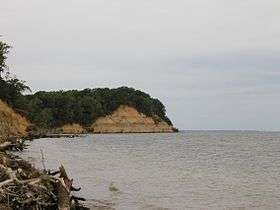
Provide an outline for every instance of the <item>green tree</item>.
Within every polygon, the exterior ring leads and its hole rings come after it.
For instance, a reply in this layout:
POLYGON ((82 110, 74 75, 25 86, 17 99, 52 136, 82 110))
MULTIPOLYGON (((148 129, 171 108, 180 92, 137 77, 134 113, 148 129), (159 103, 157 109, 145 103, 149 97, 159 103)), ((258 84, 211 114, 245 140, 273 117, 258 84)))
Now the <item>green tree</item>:
POLYGON ((78 123, 84 125, 88 125, 94 122, 98 118, 110 114, 114 111, 121 105, 128 105, 134 107, 140 112, 157 120, 161 119, 165 121, 169 124, 171 124, 171 122, 166 115, 165 107, 160 101, 141 91, 126 87, 122 87, 114 89, 104 88, 77 90, 44 92, 42 91, 26 97, 29 102, 28 111, 30 117, 29 119, 36 124, 40 125, 40 119, 45 120, 41 124, 45 125, 47 124, 53 127, 59 126, 70 123, 78 123), (51 114, 52 118, 41 118, 36 114, 41 113, 41 109, 48 109, 51 114), (50 119, 48 123, 46 123, 46 119, 50 119))
POLYGON ((7 56, 11 47, 11 46, 6 43, 2 41, 0 41, 0 92, 0 99, 1 99, 5 101, 11 106, 15 108, 22 109, 25 107, 25 101, 22 94, 24 91, 29 90, 30 92, 30 87, 26 86, 24 81, 20 80, 14 76, 14 77, 10 76, 6 62, 7 56))
POLYGON ((2 78, 2 74, 9 69, 8 68, 8 67, 6 63, 7 55, 8 54, 11 47, 11 46, 6 43, 2 41, 0 41, 0 78, 2 78))

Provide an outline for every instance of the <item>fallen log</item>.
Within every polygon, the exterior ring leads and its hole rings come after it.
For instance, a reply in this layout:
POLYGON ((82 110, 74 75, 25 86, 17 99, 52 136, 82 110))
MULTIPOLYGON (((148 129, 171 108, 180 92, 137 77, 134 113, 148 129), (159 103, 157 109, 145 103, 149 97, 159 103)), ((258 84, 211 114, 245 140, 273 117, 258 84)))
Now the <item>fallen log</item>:
POLYGON ((2 151, 12 150, 19 151, 23 151, 24 148, 26 148, 25 142, 22 140, 18 141, 14 141, 14 140, 12 141, 8 141, 1 144, 0 145, 0 151, 4 152, 2 151))
POLYGON ((13 142, 5 142, 1 144, 0 145, 0 151, 6 151, 7 150, 11 147, 12 143, 13 142))
POLYGON ((7 153, 7 150, 13 150, 19 145, 24 143, 21 142, 7 142, 0 145, 0 156, 0 209, 27 210, 43 209, 64 210, 69 210, 88 209, 79 204, 79 201, 84 201, 85 199, 74 196, 70 193, 73 191, 80 190, 80 188, 74 188, 72 185, 74 180, 69 178, 63 165, 59 167, 59 171, 52 172, 47 170, 41 171, 35 169, 32 165, 16 156, 7 153))
POLYGON ((81 190, 81 187, 77 188, 76 188, 72 186, 71 185, 71 189, 69 190, 73 191, 77 191, 76 192, 81 190))
POLYGON ((58 198, 58 209, 61 210, 70 210, 71 206, 70 194, 62 178, 58 178, 57 186, 58 198))
POLYGON ((70 200, 74 200, 75 202, 80 201, 85 201, 87 200, 81 197, 79 197, 72 195, 70 200))

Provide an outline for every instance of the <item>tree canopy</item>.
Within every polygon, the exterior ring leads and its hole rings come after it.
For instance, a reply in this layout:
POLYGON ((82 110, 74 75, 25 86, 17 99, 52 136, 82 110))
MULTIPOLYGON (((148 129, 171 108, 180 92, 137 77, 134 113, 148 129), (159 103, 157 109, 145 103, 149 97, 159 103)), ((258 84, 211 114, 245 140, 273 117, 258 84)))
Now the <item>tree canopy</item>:
POLYGON ((0 41, 0 99, 6 102, 15 109, 26 115, 31 122, 40 127, 44 127, 46 128, 59 126, 70 123, 78 123, 84 125, 88 125, 92 123, 98 118, 110 114, 114 111, 121 105, 126 105, 134 107, 140 112, 148 116, 157 118, 159 117, 171 125, 172 124, 166 115, 166 111, 164 105, 157 99, 153 98, 148 94, 141 91, 126 87, 121 87, 113 89, 105 88, 86 89, 82 90, 56 91, 47 92, 43 91, 28 95, 23 95, 23 92, 30 89, 24 82, 15 77, 10 76, 6 62, 7 55, 12 47, 4 42, 0 41))
POLYGON ((171 125, 172 124, 166 115, 166 111, 164 105, 157 99, 152 98, 151 96, 141 91, 126 87, 112 89, 106 88, 86 89, 82 90, 56 91, 49 92, 41 91, 34 94, 26 96, 28 118, 37 125, 43 127, 54 127, 69 123, 78 123, 84 125, 88 125, 94 122, 98 118, 110 114, 114 111, 121 105, 128 105, 134 107, 140 112, 151 117, 158 116, 171 125))
POLYGON ((2 73, 8 69, 8 67, 6 63, 7 55, 9 53, 9 49, 12 47, 6 43, 2 41, 0 41, 0 77, 2 77, 2 73))

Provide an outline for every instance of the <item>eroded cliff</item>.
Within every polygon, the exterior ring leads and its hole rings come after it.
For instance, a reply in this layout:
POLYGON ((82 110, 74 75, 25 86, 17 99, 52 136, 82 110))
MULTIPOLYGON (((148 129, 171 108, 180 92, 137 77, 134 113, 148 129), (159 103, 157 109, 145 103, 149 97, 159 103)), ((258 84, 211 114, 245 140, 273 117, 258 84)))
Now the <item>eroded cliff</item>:
POLYGON ((159 133, 174 132, 174 128, 158 117, 157 116, 153 117, 148 117, 142 113, 139 113, 135 108, 127 106, 121 105, 118 109, 108 116, 102 117, 96 120, 91 126, 91 131, 94 133, 159 133))
POLYGON ((18 114, 13 111, 15 110, 12 109, 5 103, 0 100, 0 142, 2 142, 6 140, 6 139, 10 137, 23 136, 27 134, 27 132, 26 131, 29 124, 27 120, 25 118, 18 114))

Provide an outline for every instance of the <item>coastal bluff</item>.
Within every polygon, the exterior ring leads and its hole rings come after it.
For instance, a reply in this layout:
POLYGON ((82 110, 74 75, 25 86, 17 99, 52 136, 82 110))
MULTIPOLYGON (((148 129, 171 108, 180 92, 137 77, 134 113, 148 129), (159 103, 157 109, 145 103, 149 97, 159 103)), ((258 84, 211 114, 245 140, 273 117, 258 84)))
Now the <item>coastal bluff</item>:
MULTIPOLYGON (((125 105, 120 105, 112 114, 102 117, 100 117, 89 126, 83 126, 77 123, 70 124, 66 124, 60 127, 53 129, 49 129, 49 133, 75 134, 90 133, 171 133, 177 131, 174 127, 170 125, 158 116, 149 117, 142 113, 138 111, 133 107, 125 105)), ((4 142, 7 138, 16 136, 20 137, 28 135, 27 131, 30 124, 26 118, 18 114, 11 108, 5 103, 0 100, 0 142, 4 142)))
POLYGON ((170 133, 178 131, 174 127, 170 125, 158 116, 149 117, 142 113, 138 111, 133 107, 125 105, 121 105, 120 107, 115 110, 112 114, 99 118, 89 126, 85 127, 81 125, 76 123, 70 124, 66 124, 56 129, 57 130, 53 133, 71 134, 94 133, 98 134, 109 133, 170 133))
POLYGON ((166 122, 157 116, 153 117, 149 117, 142 113, 138 112, 135 108, 125 105, 122 105, 110 115, 103 117, 98 118, 90 127, 91 132, 96 133, 170 133, 176 130, 166 122))
POLYGON ((29 125, 29 123, 27 119, 17 113, 5 103, 0 100, 0 143, 1 143, 7 140, 8 138, 13 137, 20 137, 25 136, 27 135, 27 131, 26 131, 29 125))

